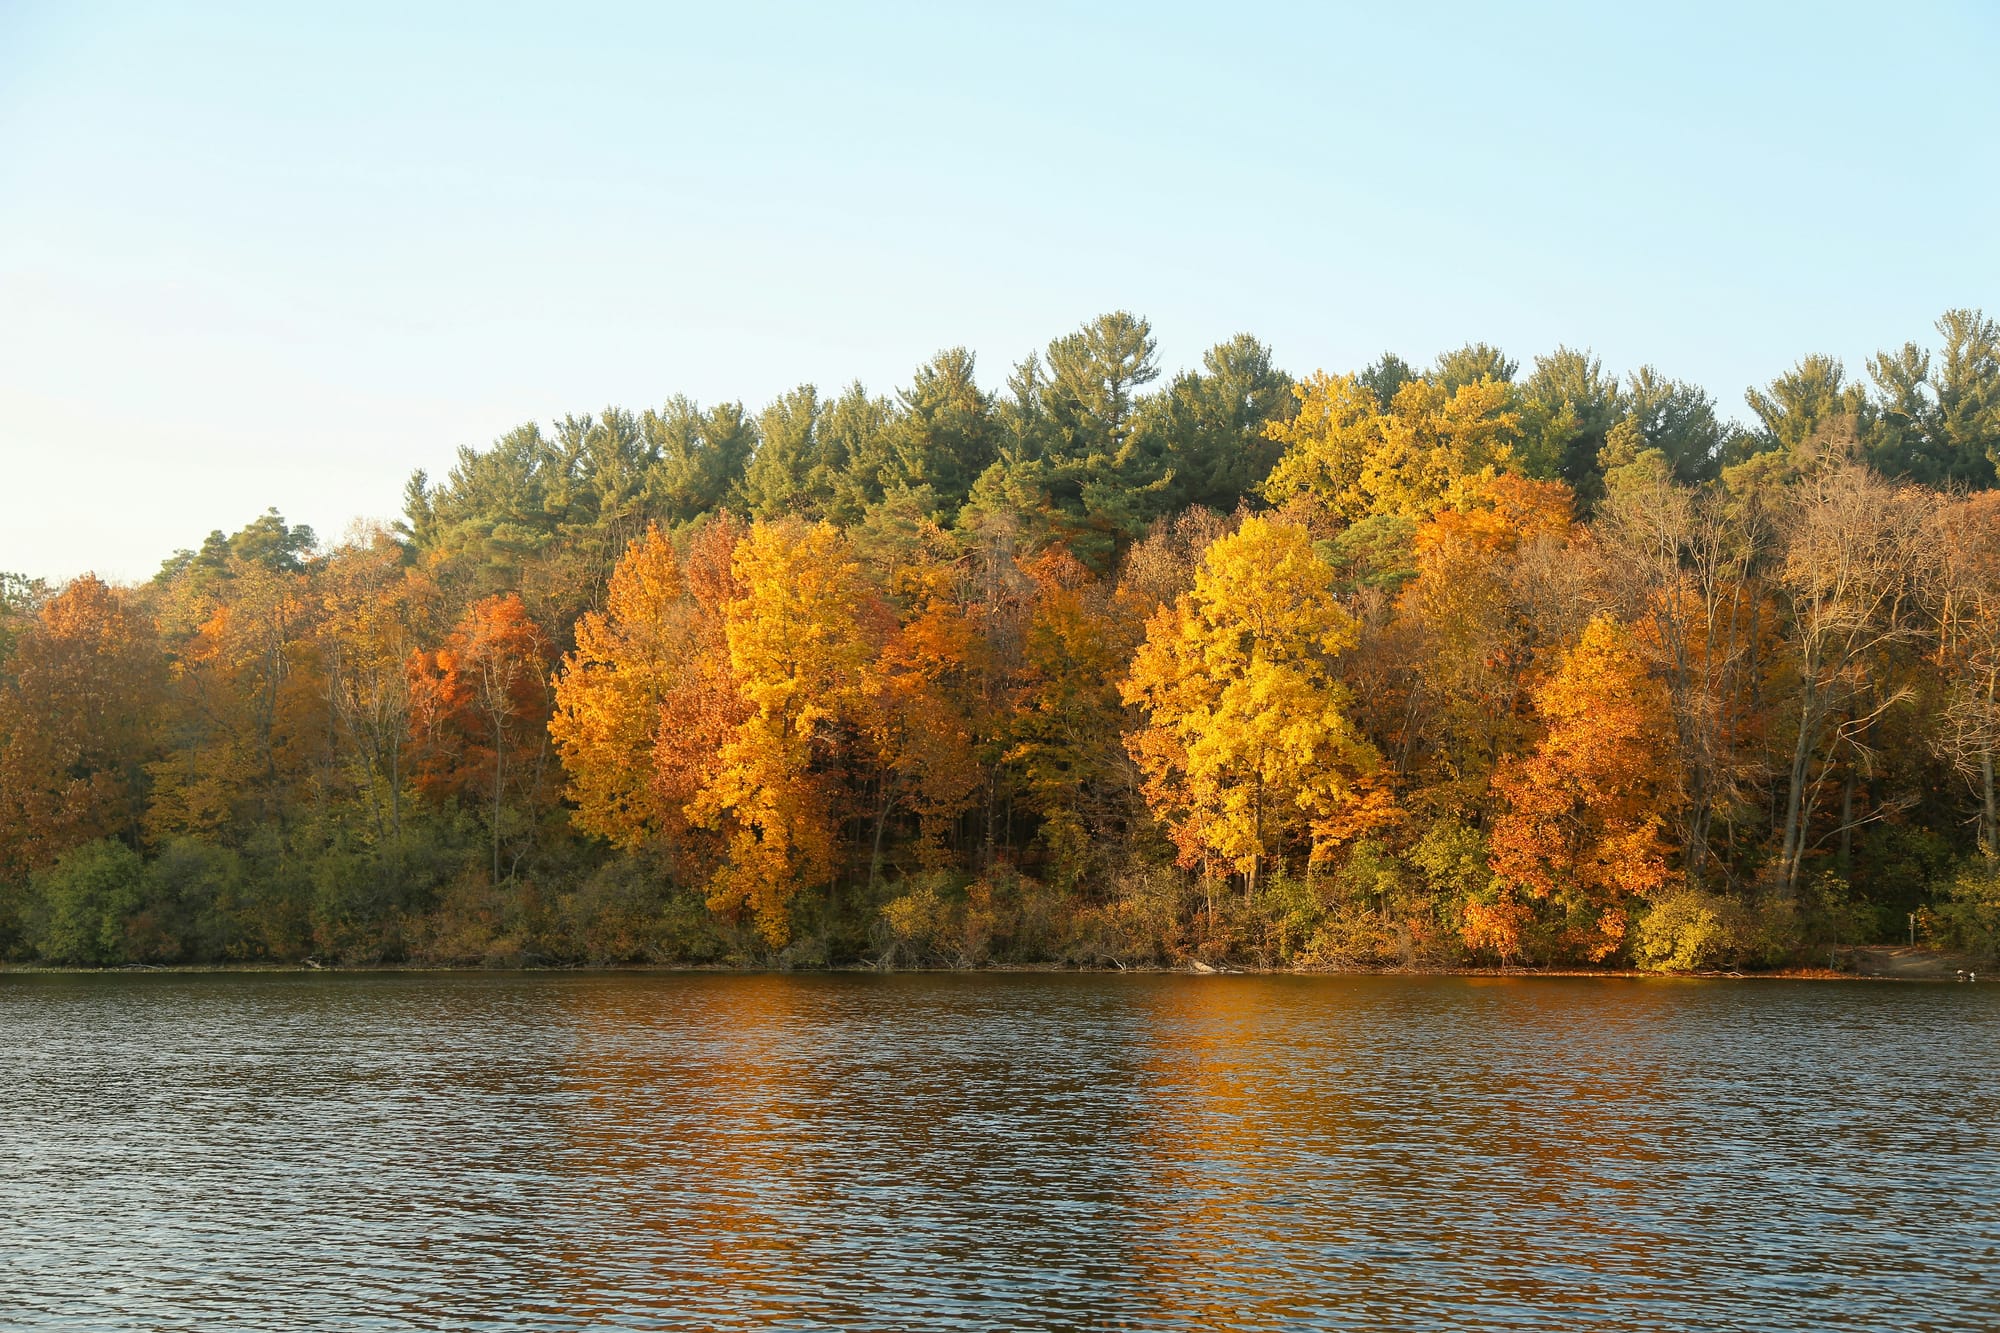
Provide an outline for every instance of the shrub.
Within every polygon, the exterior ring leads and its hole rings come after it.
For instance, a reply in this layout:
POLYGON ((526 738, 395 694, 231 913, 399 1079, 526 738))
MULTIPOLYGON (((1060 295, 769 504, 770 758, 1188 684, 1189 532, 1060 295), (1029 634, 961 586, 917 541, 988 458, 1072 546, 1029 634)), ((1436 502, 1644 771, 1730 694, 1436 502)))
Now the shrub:
POLYGON ((104 966, 127 960, 127 921, 143 902, 144 865, 138 855, 120 841, 104 840, 79 846, 64 854, 53 866, 32 877, 28 938, 36 953, 46 961, 65 965, 104 966))
POLYGON ((1981 857, 1962 863, 1948 881, 1938 887, 1931 905, 1922 912, 1928 938, 1934 943, 1988 957, 2000 956, 2000 865, 1981 857))
POLYGON ((1743 944, 1740 910, 1734 902, 1698 888, 1682 887, 1655 899, 1646 913, 1638 920, 1630 946, 1640 969, 1665 972, 1689 972, 1723 966, 1739 952, 1743 944))
POLYGON ((979 880, 954 893, 942 875, 919 876, 914 888, 884 905, 880 915, 889 936, 889 945, 880 958, 887 966, 902 963, 923 966, 975 967, 990 958, 993 936, 1001 921, 991 885, 979 880))
POLYGON ((243 955, 246 928, 243 921, 244 876, 240 859, 232 849, 184 836, 166 841, 145 871, 145 903, 128 932, 137 958, 204 963, 243 955))

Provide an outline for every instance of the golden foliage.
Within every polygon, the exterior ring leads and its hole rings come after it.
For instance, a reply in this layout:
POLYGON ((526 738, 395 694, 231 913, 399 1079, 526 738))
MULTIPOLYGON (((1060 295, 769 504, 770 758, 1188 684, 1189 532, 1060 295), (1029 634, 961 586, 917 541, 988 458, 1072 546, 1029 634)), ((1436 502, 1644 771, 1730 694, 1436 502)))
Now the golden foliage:
POLYGON ((1377 513, 1423 520, 1441 508, 1464 504, 1468 487, 1506 467, 1512 456, 1511 440, 1520 416, 1510 408, 1510 386, 1487 378, 1449 390, 1429 379, 1406 382, 1386 407, 1354 375, 1332 376, 1321 370, 1293 387, 1301 407, 1296 417, 1267 424, 1266 436, 1287 446, 1263 487, 1266 498, 1280 505, 1300 494, 1312 494, 1338 516, 1350 522, 1377 513))
POLYGON ((1301 528, 1254 517, 1208 549, 1191 591, 1153 616, 1123 688, 1124 699, 1145 709, 1150 722, 1127 739, 1144 777, 1144 794, 1154 813, 1169 825, 1183 864, 1239 873, 1252 888, 1260 866, 1282 857, 1286 846, 1304 839, 1314 860, 1352 832, 1357 808, 1367 808, 1365 778, 1377 765, 1376 753, 1347 718, 1348 693, 1333 675, 1333 660, 1356 642, 1356 625, 1331 592, 1332 575, 1301 528))
POLYGON ((873 652, 862 627, 875 621, 871 594, 847 537, 829 524, 786 520, 754 523, 736 549, 732 568, 742 591, 725 609, 729 664, 748 713, 719 751, 719 769, 695 799, 692 812, 710 823, 728 823, 727 860, 711 880, 710 903, 717 910, 749 909, 764 940, 776 947, 790 938, 789 903, 800 890, 828 883, 836 871, 837 827, 834 779, 825 763, 856 711, 864 668, 873 652))

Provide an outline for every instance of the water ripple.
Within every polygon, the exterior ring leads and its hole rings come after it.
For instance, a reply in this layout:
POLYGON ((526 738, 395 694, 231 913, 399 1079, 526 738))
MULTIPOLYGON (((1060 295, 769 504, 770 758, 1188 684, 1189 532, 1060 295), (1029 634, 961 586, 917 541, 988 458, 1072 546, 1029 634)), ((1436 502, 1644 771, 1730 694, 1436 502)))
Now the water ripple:
POLYGON ((651 975, 73 976, 0 977, 0 1326, 23 1329, 1455 1329, 1993 1329, 2000 1269, 2000 991, 1984 987, 1501 979, 981 976, 824 977, 651 975))

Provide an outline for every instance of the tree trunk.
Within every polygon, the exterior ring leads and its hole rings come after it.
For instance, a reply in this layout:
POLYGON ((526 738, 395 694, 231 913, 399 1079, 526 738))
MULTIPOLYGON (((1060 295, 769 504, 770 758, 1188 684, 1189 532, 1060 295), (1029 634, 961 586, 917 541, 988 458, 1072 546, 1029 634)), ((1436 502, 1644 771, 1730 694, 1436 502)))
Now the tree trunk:
POLYGON ((1983 825, 1980 851, 1989 862, 2000 857, 2000 806, 1996 806, 1995 767, 1993 754, 1990 750, 1983 754, 1981 760, 1983 825))
POLYGON ((500 882, 501 839, 500 832, 500 816, 502 801, 504 766, 504 748, 496 736, 494 782, 492 816, 492 883, 497 886, 500 882))
MULTIPOLYGON (((1989 745, 1982 749, 1980 767, 1983 822, 1981 831, 1980 852, 1990 863, 2000 858, 2000 803, 1996 799, 1994 750, 1989 745)), ((1994 710, 1996 685, 2000 685, 2000 673, 1989 672, 1987 680, 1987 709, 1990 717, 1994 710)))
POLYGON ((1850 762, 1847 769, 1843 791, 1839 859, 1841 877, 1852 880, 1851 864, 1854 798, 1856 785, 1854 769, 1850 762))
POLYGON ((1780 887, 1786 897, 1795 896, 1803 853, 1804 788, 1809 775, 1811 755, 1810 732, 1803 717, 1788 774, 1787 792, 1783 823, 1780 863, 1780 887))
POLYGON ((869 880, 871 887, 879 883, 883 841, 887 817, 893 804, 897 783, 892 781, 883 785, 882 802, 875 824, 871 856, 869 880))

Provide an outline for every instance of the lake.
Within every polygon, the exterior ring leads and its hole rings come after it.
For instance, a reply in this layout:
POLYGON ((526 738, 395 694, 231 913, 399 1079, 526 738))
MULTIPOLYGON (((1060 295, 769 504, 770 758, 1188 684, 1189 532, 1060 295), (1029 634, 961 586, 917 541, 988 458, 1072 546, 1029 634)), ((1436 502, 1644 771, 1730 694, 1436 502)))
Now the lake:
POLYGON ((819 1328, 852 1329, 1995 1329, 2000 1315, 2000 985, 1597 979, 1079 975, 740 975, 652 974, 0 975, 0 1324, 12 1329, 819 1328))

